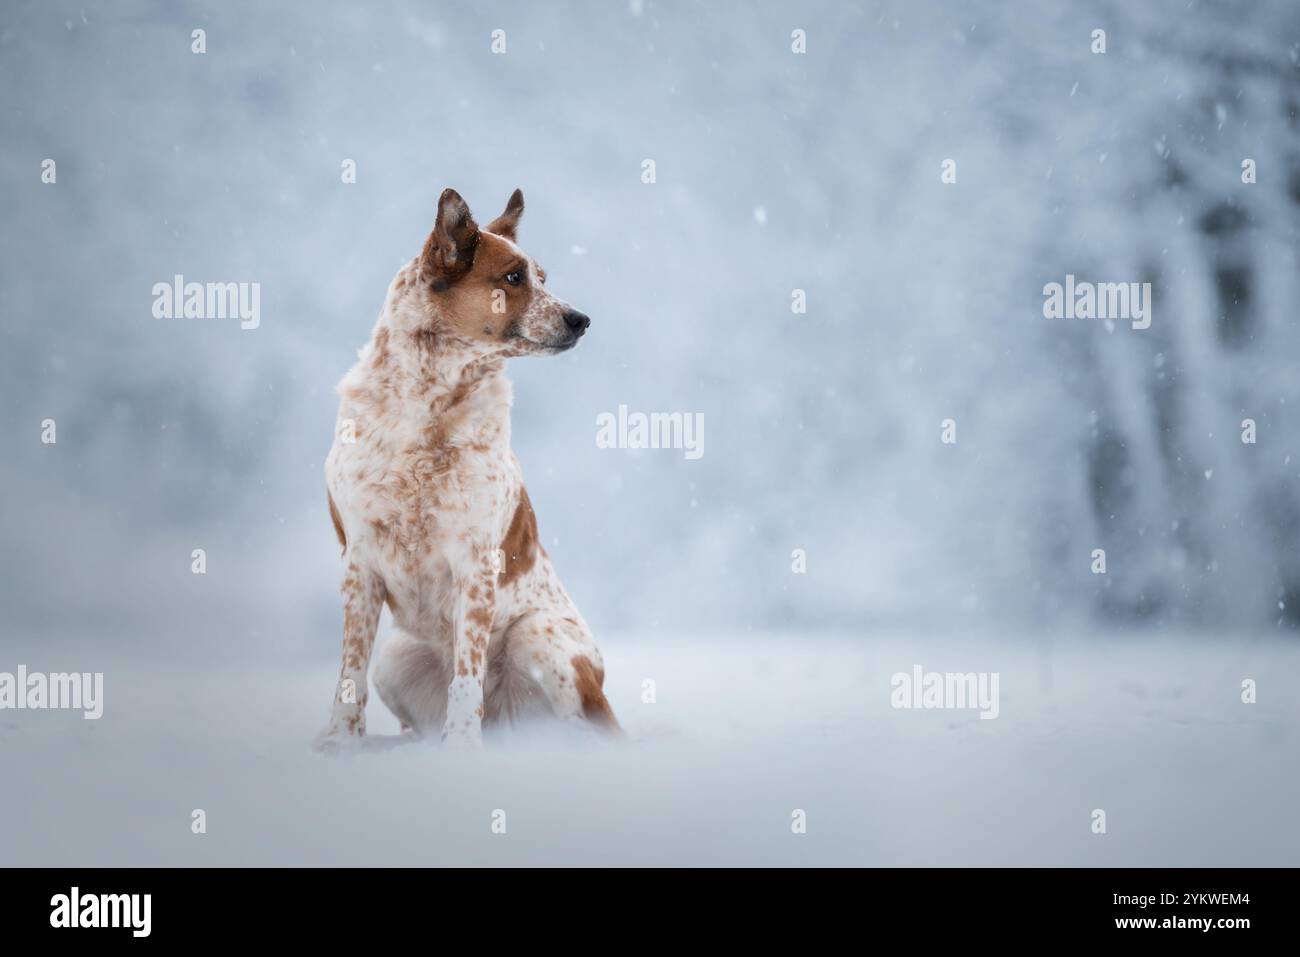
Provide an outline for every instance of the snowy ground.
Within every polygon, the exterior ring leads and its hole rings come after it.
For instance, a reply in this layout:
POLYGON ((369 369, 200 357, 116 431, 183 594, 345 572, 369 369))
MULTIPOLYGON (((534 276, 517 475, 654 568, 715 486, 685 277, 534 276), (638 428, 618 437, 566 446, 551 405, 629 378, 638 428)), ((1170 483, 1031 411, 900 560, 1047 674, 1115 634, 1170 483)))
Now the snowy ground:
MULTIPOLYGON (((7 776, 0 794, 0 865, 392 864, 1237 865, 1300 865, 1300 828, 1297 824, 1300 646, 1270 639, 1227 641, 1073 636, 1059 641, 888 639, 606 640, 608 689, 629 737, 617 747, 537 731, 491 742, 481 753, 459 755, 422 742, 332 758, 311 753, 308 743, 326 715, 334 665, 262 667, 250 680, 240 660, 186 669, 117 665, 105 674, 105 716, 97 723, 63 712, 0 711, 0 753, 7 776), (981 721, 974 712, 892 710, 889 677, 916 664, 935 671, 999 671, 1000 717, 981 721), (1258 681, 1258 704, 1240 703, 1242 678, 1258 681), (1107 835, 1089 831, 1094 808, 1107 811, 1107 835), (791 834, 792 810, 807 811, 807 834, 791 834), (191 811, 207 814, 207 834, 190 834, 191 811), (641 704, 642 681, 656 681, 657 703, 641 704), (490 832, 495 809, 506 811, 506 834, 490 832)), ((374 740, 397 729, 377 701, 369 714, 374 740)), ((58 670, 59 662, 31 655, 28 667, 58 670)))

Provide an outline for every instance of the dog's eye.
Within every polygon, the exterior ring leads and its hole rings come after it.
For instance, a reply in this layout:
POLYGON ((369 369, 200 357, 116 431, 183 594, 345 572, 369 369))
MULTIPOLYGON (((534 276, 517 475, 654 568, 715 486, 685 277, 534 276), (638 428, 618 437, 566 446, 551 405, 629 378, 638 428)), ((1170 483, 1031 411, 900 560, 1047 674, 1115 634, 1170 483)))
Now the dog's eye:
POLYGON ((508 274, 504 277, 504 281, 513 286, 518 286, 523 280, 523 275, 521 271, 517 270, 508 274))

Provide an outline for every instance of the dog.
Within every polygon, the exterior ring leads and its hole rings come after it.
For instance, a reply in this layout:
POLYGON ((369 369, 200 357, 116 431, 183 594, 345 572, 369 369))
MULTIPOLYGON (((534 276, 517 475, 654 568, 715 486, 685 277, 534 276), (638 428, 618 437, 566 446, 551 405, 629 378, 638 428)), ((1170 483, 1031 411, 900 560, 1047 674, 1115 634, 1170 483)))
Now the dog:
POLYGON ((401 722, 404 731, 423 736, 437 730, 446 742, 476 746, 485 724, 513 724, 535 710, 614 734, 620 727, 603 692, 604 665, 590 629, 562 585, 538 537, 536 520, 510 440, 512 389, 503 369, 508 358, 560 354, 576 346, 590 325, 589 318, 546 290, 546 272, 515 243, 525 201, 516 189, 502 214, 480 229, 460 194, 447 188, 439 198, 436 222, 420 254, 396 272, 369 342, 336 388, 341 398, 334 442, 325 466, 329 511, 344 555, 341 677, 328 724, 314 742, 319 751, 357 743, 365 732, 369 666, 382 606, 389 605, 396 628, 375 661, 374 682, 379 697, 401 722))

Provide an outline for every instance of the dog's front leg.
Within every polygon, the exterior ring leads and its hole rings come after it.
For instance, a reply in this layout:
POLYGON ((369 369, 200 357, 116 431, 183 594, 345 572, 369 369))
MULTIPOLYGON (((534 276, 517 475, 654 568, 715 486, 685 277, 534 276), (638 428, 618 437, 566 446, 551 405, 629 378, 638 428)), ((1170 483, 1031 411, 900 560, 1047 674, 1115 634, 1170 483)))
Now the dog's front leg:
POLYGON ((357 742, 365 733, 365 708, 368 696, 367 676, 370 657, 386 592, 383 580, 356 560, 350 561, 341 588, 344 604, 344 633, 341 671, 328 726, 318 736, 315 743, 316 750, 333 749, 346 742, 357 742))
POLYGON ((480 745, 488 646, 495 609, 495 573, 487 559, 480 559, 471 574, 456 582, 453 612, 453 676, 448 689, 446 717, 441 738, 451 743, 474 746, 480 745))

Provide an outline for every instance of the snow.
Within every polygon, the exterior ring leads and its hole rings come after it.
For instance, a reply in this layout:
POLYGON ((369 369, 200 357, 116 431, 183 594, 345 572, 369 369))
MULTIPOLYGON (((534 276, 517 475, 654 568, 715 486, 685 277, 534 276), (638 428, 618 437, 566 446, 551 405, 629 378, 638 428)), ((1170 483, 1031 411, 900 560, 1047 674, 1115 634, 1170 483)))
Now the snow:
POLYGON ((106 717, 94 723, 67 712, 0 712, 0 745, 9 775, 0 795, 0 864, 95 865, 305 864, 1078 865, 1294 865, 1300 861, 1300 835, 1293 823, 1300 773, 1297 755, 1299 649, 1287 643, 1085 635, 1064 640, 857 636, 607 639, 608 690, 628 734, 617 745, 543 726, 495 737, 479 752, 449 751, 432 742, 398 743, 396 724, 379 703, 371 702, 369 747, 336 757, 312 753, 308 743, 324 719, 335 674, 332 662, 259 668, 250 679, 237 660, 196 664, 181 673, 147 660, 106 674, 106 717), (983 721, 975 711, 898 711, 889 706, 889 676, 920 664, 928 670, 999 672, 1000 717, 983 721), (1241 703, 1242 679, 1258 681, 1258 704, 1241 703), (206 811, 207 833, 189 831, 193 809, 206 811), (1106 811, 1107 834, 1092 834, 1092 811, 1106 811), (807 834, 791 833, 794 810, 807 814, 807 834), (505 811, 506 834, 491 833, 492 814, 505 811), (644 680, 655 681, 655 704, 641 703, 644 680))

